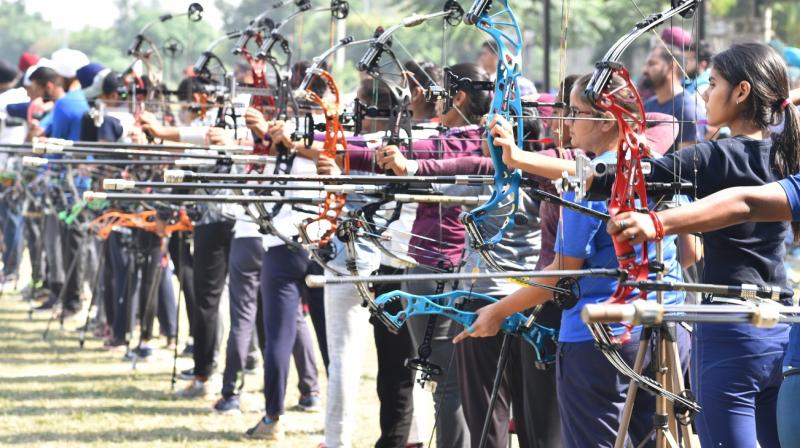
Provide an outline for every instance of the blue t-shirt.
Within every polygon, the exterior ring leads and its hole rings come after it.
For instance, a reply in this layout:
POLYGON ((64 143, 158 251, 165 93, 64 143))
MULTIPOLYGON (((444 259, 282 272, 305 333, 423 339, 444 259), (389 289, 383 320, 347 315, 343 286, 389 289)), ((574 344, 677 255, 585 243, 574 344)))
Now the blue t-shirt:
POLYGON ((25 120, 27 119, 27 113, 30 103, 29 101, 24 103, 18 103, 10 104, 6 105, 6 110, 9 116, 25 120))
MULTIPOLYGON (((606 222, 579 212, 562 208, 562 223, 559 227, 554 250, 559 254, 585 260, 582 268, 616 268, 618 264, 611 236, 606 232, 606 222)), ((614 278, 588 277, 578 278, 581 294, 577 305, 571 309, 563 311, 559 342, 584 342, 593 340, 590 330, 580 317, 582 308, 587 304, 601 303, 608 300, 617 287, 618 280, 614 278)), ((664 281, 682 281, 681 269, 676 256, 676 236, 669 236, 663 240, 663 258, 666 269, 664 281)), ((669 304, 683 303, 685 293, 678 291, 664 292, 664 303, 669 304)), ((579 204, 604 213, 608 213, 608 204, 604 201, 584 201, 579 204)), ((615 151, 608 151, 594 159, 601 161, 614 161, 616 157, 615 151)), ((610 324, 613 333, 616 337, 624 332, 623 324, 610 324)), ((655 261, 655 244, 651 242, 648 246, 648 255, 651 261, 655 261)), ((574 201, 574 193, 565 193, 564 199, 574 201)), ((649 292, 647 300, 656 300, 656 292, 649 292)), ((637 253, 640 254, 641 246, 636 245, 637 253)), ((655 274, 651 274, 650 278, 655 281, 655 274)), ((639 331, 641 327, 635 327, 634 331, 639 331)), ((636 297, 637 291, 630 298, 636 297)))
POLYGON ((710 70, 706 70, 693 79, 688 79, 684 81, 684 87, 686 91, 693 94, 697 93, 699 88, 705 87, 710 85, 710 70))
POLYGON ((662 113, 674 116, 678 121, 678 125, 680 130, 678 140, 681 142, 699 142, 704 141, 707 125, 698 122, 698 120, 704 121, 707 119, 704 104, 699 100, 697 95, 685 92, 681 92, 665 103, 659 103, 657 97, 653 97, 646 101, 644 105, 645 111, 649 113, 653 112, 662 113))
MULTIPOLYGON (((792 213, 792 220, 796 222, 800 222, 800 173, 778 181, 778 183, 785 191, 792 213)), ((789 344, 784 359, 784 366, 800 367, 800 324, 795 324, 791 326, 789 344)))
POLYGON ((45 128, 45 133, 48 137, 72 140, 80 140, 81 120, 83 116, 89 109, 88 103, 82 90, 78 89, 67 92, 65 96, 56 101, 51 114, 52 120, 45 128))

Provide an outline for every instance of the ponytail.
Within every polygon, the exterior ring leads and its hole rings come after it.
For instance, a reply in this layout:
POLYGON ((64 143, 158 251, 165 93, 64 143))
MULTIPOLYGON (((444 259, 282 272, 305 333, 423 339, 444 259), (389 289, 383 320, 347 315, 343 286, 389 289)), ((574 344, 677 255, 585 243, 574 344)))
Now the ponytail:
MULTIPOLYGON (((783 131, 772 136, 775 153, 775 165, 781 178, 786 177, 796 173, 800 172, 800 145, 800 111, 792 104, 784 105, 782 100, 780 107, 783 111, 783 131)), ((791 223, 795 241, 800 241, 800 223, 796 222, 791 223)))

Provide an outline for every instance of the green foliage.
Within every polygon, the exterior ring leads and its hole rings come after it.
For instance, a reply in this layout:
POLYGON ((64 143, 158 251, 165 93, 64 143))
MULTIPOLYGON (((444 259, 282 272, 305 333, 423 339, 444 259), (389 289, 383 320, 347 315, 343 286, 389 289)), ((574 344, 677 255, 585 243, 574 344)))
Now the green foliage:
POLYGON ((55 42, 42 40, 43 36, 49 36, 51 32, 49 24, 38 14, 29 15, 25 12, 24 0, 15 0, 13 1, 0 3, 3 11, 0 15, 0 57, 5 60, 16 65, 16 61, 23 52, 33 49, 39 51, 49 50, 55 42))
POLYGON ((715 0, 710 3, 711 12, 716 15, 724 16, 730 13, 737 4, 737 0, 715 0))
POLYGON ((784 41, 787 45, 795 47, 800 47, 800 17, 800 5, 794 1, 781 1, 775 3, 773 17, 775 22, 774 26, 777 37, 784 41))
MULTIPOLYGON (((24 2, 19 0, 2 3, 3 13, 0 17, 0 57, 14 63, 23 51, 33 51, 47 56, 67 42, 70 47, 83 51, 93 61, 97 61, 116 70, 124 70, 131 62, 131 58, 126 54, 126 50, 142 27, 167 11, 153 3, 150 8, 137 2, 137 8, 133 8, 128 0, 117 0, 121 13, 110 30, 90 27, 62 36, 54 35, 51 25, 38 14, 29 14, 25 12, 24 2)), ((217 32, 206 21, 190 22, 183 16, 164 23, 158 23, 149 29, 146 34, 155 44, 159 51, 163 52, 162 44, 169 38, 175 38, 183 44, 183 52, 172 61, 165 59, 164 69, 169 71, 170 88, 176 86, 182 71, 186 66, 191 65, 202 50, 217 36, 217 32)))
MULTIPOLYGON (((54 31, 40 15, 26 13, 23 0, 1 0, 4 12, 0 17, 0 56, 12 62, 25 50, 32 49, 46 55, 66 43, 85 52, 92 58, 118 70, 126 68, 132 60, 124 53, 141 27, 168 9, 177 12, 172 4, 150 0, 113 0, 121 13, 111 29, 88 28, 65 35, 54 31)), ((562 16, 568 4, 569 19, 565 37, 567 49, 590 48, 594 51, 589 60, 598 59, 612 42, 645 16, 669 7, 669 0, 550 0, 550 76, 554 83, 562 71, 560 65, 562 29, 562 16)), ((283 20, 296 9, 292 1, 277 10, 272 6, 279 0, 213 0, 223 19, 223 29, 213 29, 207 22, 191 23, 181 17, 166 23, 154 25, 147 34, 159 49, 168 38, 175 38, 183 44, 183 52, 170 64, 165 62, 171 87, 175 87, 183 68, 192 64, 209 43, 225 32, 242 29, 261 12, 270 11, 270 18, 277 22, 283 20)), ((479 46, 488 36, 474 28, 463 24, 447 29, 443 37, 441 19, 395 33, 395 51, 401 59, 450 64, 475 60, 479 46)), ((425 13, 440 10, 445 0, 350 0, 350 16, 346 21, 346 34, 358 39, 371 37, 378 25, 386 27, 413 13, 425 13)), ((331 17, 327 12, 307 12, 286 26, 282 33, 290 41, 294 60, 311 59, 329 47, 333 41, 331 17)), ((511 0, 525 34, 525 75, 541 81, 544 52, 544 0, 523 1, 511 0)), ((761 5, 773 4, 775 32, 787 45, 800 46, 800 3, 795 0, 762 0, 761 5)), ((761 18, 754 14, 755 0, 714 0, 706 3, 710 21, 752 16, 756 21, 761 18)), ((346 91, 355 88, 359 75, 352 68, 364 52, 363 48, 351 47, 346 50, 346 65, 332 68, 342 89, 346 91)), ((221 41, 214 51, 229 68, 242 59, 231 54, 232 41, 221 41)), ((672 24, 690 29, 693 22, 674 19, 672 24)), ((635 43, 636 48, 649 45, 646 36, 635 43)), ((314 0, 315 7, 328 6, 328 0, 314 0)), ((460 0, 465 10, 471 6, 471 0, 460 0)))

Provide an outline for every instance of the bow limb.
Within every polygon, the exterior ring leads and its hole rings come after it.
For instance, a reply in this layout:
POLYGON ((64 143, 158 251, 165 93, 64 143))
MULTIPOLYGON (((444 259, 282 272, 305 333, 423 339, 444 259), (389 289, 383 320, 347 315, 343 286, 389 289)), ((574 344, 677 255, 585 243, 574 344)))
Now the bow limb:
MULTIPOLYGON (((339 240, 344 243, 347 269, 351 275, 359 276, 360 272, 358 262, 358 255, 357 242, 360 237, 360 227, 357 221, 353 220, 344 220, 338 230, 337 233, 339 240)), ((395 333, 401 328, 385 316, 377 306, 374 298, 374 294, 370 289, 368 282, 356 282, 354 285, 358 295, 362 300, 364 305, 369 309, 370 313, 382 322, 391 332, 395 333)))
MULTIPOLYGON (((586 96, 593 101, 596 108, 613 116, 621 134, 617 147, 617 168, 609 205, 609 214, 613 217, 616 213, 646 209, 648 205, 645 177, 642 168, 641 159, 649 155, 649 149, 643 136, 646 126, 643 102, 630 77, 629 73, 620 62, 623 52, 638 38, 676 15, 689 16, 701 0, 673 0, 670 10, 650 15, 636 24, 631 31, 619 39, 606 53, 602 60, 598 62, 585 92, 586 96), (621 78, 622 84, 611 89, 610 84, 613 77, 621 78), (634 113, 622 104, 635 104, 634 113)), ((701 407, 689 396, 672 393, 656 381, 637 372, 623 360, 618 350, 619 344, 629 341, 631 328, 627 326, 623 335, 613 337, 606 326, 594 323, 588 326, 601 351, 616 369, 648 391, 674 403, 676 415, 684 414, 688 421, 701 407)), ((642 243, 639 256, 632 244, 618 242, 614 238, 614 246, 620 269, 627 274, 627 279, 642 281, 649 277, 650 271, 647 242, 642 243)), ((629 283, 621 281, 606 303, 626 303, 637 289, 629 283)), ((646 299, 647 293, 643 288, 634 298, 646 299)))
MULTIPOLYGON (((491 12, 493 2, 488 0, 476 0, 465 17, 465 23, 473 25, 490 36, 497 45, 499 55, 496 73, 495 90, 488 119, 490 122, 495 115, 499 115, 517 124, 516 135, 517 145, 521 147, 523 142, 522 110, 518 79, 521 75, 522 53, 523 43, 521 30, 516 17, 507 0, 498 0, 499 11, 491 12)), ((490 254, 488 248, 500 242, 507 231, 516 224, 515 216, 519 208, 519 189, 522 179, 521 170, 509 170, 502 159, 502 149, 495 146, 491 132, 488 137, 489 150, 495 172, 495 187, 489 201, 483 205, 463 214, 461 219, 476 243, 480 244, 479 251, 488 263, 495 263, 490 254), (480 228, 490 217, 502 209, 507 219, 495 234, 485 238, 480 228)))
MULTIPOLYGON (((611 114, 617 123, 622 137, 617 146, 617 173, 612 189, 609 211, 612 216, 621 212, 634 211, 647 206, 647 195, 644 174, 642 170, 641 159, 649 155, 649 149, 642 135, 646 127, 643 102, 630 77, 629 73, 619 61, 627 48, 639 37, 677 15, 689 17, 702 0, 674 0, 670 9, 660 13, 652 14, 636 24, 631 31, 619 39, 606 53, 602 60, 598 62, 586 90, 586 95, 595 102, 597 108, 611 114), (610 92, 609 83, 614 75, 623 79, 624 85, 610 92), (621 101, 631 102, 635 103, 638 116, 622 106, 621 101), (622 99, 617 98, 627 91, 629 97, 622 99)), ((628 272, 629 276, 637 280, 645 280, 649 274, 649 266, 647 246, 646 242, 641 245, 641 255, 637 256, 635 249, 632 245, 614 240, 614 245, 620 268, 628 272)), ((628 300, 634 289, 621 283, 610 299, 609 303, 620 303, 628 300)), ((638 297, 646 297, 646 291, 641 291, 638 297)))
MULTIPOLYGON (((414 316, 426 315, 433 316, 440 315, 448 318, 467 328, 475 322, 477 316, 476 312, 464 311, 458 307, 465 301, 470 300, 493 303, 498 300, 489 296, 468 291, 456 291, 426 296, 410 294, 402 291, 393 291, 382 295, 374 300, 380 312, 397 327, 401 327, 408 319, 414 316), (396 301, 402 301, 404 305, 402 310, 393 314, 385 310, 386 305, 396 301)), ((528 329, 529 318, 520 313, 516 313, 504 319, 501 325, 501 331, 520 336, 534 348, 539 362, 550 363, 554 361, 555 357, 554 353, 547 353, 545 345, 548 340, 556 343, 558 331, 533 322, 528 329)))
POLYGON ((412 146, 411 125, 411 116, 408 109, 411 100, 410 79, 407 72, 392 48, 392 35, 401 29, 414 27, 434 19, 441 18, 447 23, 454 25, 458 23, 463 15, 463 9, 457 1, 447 0, 442 11, 424 15, 414 14, 403 19, 398 23, 386 29, 371 42, 370 47, 357 64, 358 70, 365 72, 388 87, 394 99, 394 103, 389 114, 389 120, 390 126, 384 139, 386 145, 398 145, 402 142, 401 133, 405 133, 406 143, 410 151, 412 146), (391 60, 387 63, 382 63, 381 60, 385 55, 391 60), (385 68, 389 66, 393 67, 395 71, 389 72, 385 68))
MULTIPOLYGON (((344 153, 342 173, 349 176, 349 158, 347 153, 348 143, 345 137, 343 128, 339 120, 340 99, 338 86, 330 73, 322 69, 315 75, 327 83, 331 97, 331 101, 326 101, 319 97, 310 87, 305 90, 306 98, 321 107, 325 115, 325 137, 323 145, 322 155, 332 159, 336 159, 339 148, 343 148, 344 153)), ((338 220, 345 207, 346 195, 342 193, 328 192, 317 217, 305 220, 302 225, 304 234, 309 235, 310 226, 318 226, 316 244, 322 246, 327 245, 335 232, 338 220)))

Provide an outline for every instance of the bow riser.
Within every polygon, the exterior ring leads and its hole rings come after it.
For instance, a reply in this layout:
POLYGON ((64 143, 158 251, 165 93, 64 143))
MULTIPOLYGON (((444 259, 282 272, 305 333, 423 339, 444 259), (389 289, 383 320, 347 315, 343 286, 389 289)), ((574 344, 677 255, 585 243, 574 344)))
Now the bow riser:
MULTIPOLYGON (((316 76, 325 81, 328 87, 332 99, 326 102, 308 87, 306 91, 306 98, 318 105, 325 111, 325 137, 322 154, 331 159, 336 159, 339 148, 344 148, 345 152, 343 159, 342 173, 347 176, 350 170, 349 165, 349 158, 346 152, 348 145, 339 117, 340 99, 339 88, 331 74, 321 69, 316 76)), ((317 246, 323 246, 329 243, 330 239, 336 232, 337 223, 346 203, 346 194, 328 192, 317 217, 305 221, 303 225, 307 233, 309 226, 322 221, 327 221, 329 227, 317 238, 317 246)))
MULTIPOLYGON (((491 106, 488 122, 497 114, 516 123, 516 140, 519 147, 523 146, 522 106, 518 83, 518 79, 521 75, 522 58, 521 53, 523 43, 521 30, 516 17, 507 0, 500 0, 503 9, 491 15, 491 1, 476 1, 471 8, 465 20, 487 34, 496 42, 498 50, 498 60, 494 95, 491 106)), ((485 245, 493 245, 499 243, 506 232, 515 225, 515 216, 519 207, 519 189, 522 179, 521 171, 517 170, 510 171, 502 159, 502 149, 495 146, 493 136, 489 133, 488 140, 489 151, 495 171, 495 185, 492 195, 487 203, 463 215, 462 221, 472 235, 480 234, 479 226, 483 224, 490 215, 502 207, 510 208, 507 218, 496 234, 488 238, 480 237, 472 241, 483 241, 485 245)), ((484 254, 488 251, 480 251, 484 254)))
MULTIPOLYGON (((478 317, 476 313, 459 309, 458 305, 461 300, 477 300, 492 304, 498 299, 482 294, 465 291, 455 291, 427 296, 414 295, 400 291, 392 291, 376 298, 375 303, 381 313, 397 327, 401 327, 410 317, 425 315, 443 315, 468 329, 478 317), (403 301, 404 305, 402 310, 394 314, 384 311, 387 304, 398 301, 403 301)), ((554 354, 546 353, 544 346, 548 340, 557 341, 557 330, 542 326, 534 322, 530 329, 526 329, 528 318, 520 313, 516 313, 504 319, 500 329, 507 333, 519 335, 534 348, 537 355, 537 360, 544 363, 554 362, 554 354)))

